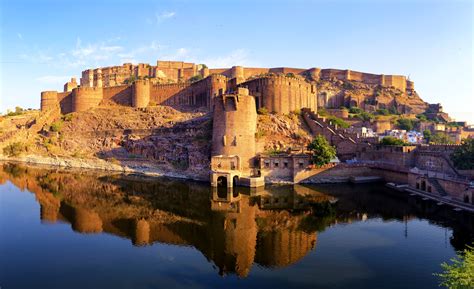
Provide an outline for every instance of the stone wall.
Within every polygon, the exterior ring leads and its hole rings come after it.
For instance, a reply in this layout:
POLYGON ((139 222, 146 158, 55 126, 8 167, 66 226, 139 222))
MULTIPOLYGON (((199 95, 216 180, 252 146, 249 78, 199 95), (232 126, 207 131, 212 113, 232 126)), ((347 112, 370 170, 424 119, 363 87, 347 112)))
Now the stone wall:
POLYGON ((405 76, 397 75, 382 75, 366 73, 348 70, 328 69, 322 69, 318 73, 314 73, 314 70, 310 70, 314 76, 312 77, 319 77, 318 79, 328 80, 335 79, 339 80, 356 81, 372 85, 380 85, 388 87, 392 86, 404 92, 408 90, 414 90, 414 82, 407 80, 405 76))
POLYGON ((102 100, 103 96, 103 89, 99 87, 80 87, 72 90, 72 112, 80 111, 84 111, 94 107, 98 106, 102 100))
POLYGON ((317 111, 316 86, 300 78, 288 77, 281 75, 273 75, 271 76, 266 76, 242 83, 240 86, 248 88, 250 95, 255 96, 257 107, 260 108, 265 107, 268 111, 273 112, 287 114, 293 111, 299 110, 303 108, 308 108, 313 111, 317 111))

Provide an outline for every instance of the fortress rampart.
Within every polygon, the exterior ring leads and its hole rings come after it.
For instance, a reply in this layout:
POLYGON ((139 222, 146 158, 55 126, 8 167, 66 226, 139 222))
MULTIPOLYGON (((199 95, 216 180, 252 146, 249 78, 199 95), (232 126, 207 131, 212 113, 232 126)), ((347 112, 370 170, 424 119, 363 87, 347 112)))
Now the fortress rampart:
POLYGON ((208 69, 206 65, 174 61, 157 61, 156 66, 141 63, 137 65, 127 63, 120 66, 105 67, 83 71, 79 87, 74 77, 64 85, 64 92, 46 91, 41 93, 41 110, 45 110, 60 107, 62 113, 66 113, 85 110, 102 105, 114 104, 137 107, 145 107, 149 105, 158 105, 204 107, 212 111, 213 97, 224 92, 234 91, 239 87, 248 88, 250 95, 254 96, 257 108, 264 107, 272 112, 287 113, 304 108, 308 108, 314 111, 323 103, 318 103, 316 87, 316 81, 323 80, 332 80, 357 81, 372 85, 392 86, 404 91, 414 90, 414 83, 403 76, 393 75, 377 75, 348 70, 326 69, 313 68, 307 69, 282 67, 272 68, 254 68, 235 66, 230 68, 208 69))
POLYGON ((84 111, 94 107, 98 107, 103 98, 103 89, 99 87, 80 87, 72 90, 72 111, 76 112, 77 111, 84 111))
POLYGON ((265 107, 268 111, 287 114, 289 112, 298 110, 302 108, 308 108, 313 111, 317 111, 316 85, 310 83, 301 78, 289 77, 282 75, 273 75, 254 79, 241 84, 239 85, 249 89, 249 93, 255 97, 257 108, 265 107))

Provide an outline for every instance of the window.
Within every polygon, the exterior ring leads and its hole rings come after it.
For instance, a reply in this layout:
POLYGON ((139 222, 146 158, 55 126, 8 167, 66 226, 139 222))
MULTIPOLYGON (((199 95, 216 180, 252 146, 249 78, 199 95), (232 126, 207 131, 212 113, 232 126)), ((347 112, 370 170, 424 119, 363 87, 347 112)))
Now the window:
POLYGON ((284 162, 284 167, 287 168, 288 168, 288 162, 284 162))
POLYGON ((265 167, 268 168, 269 168, 270 165, 268 161, 265 162, 265 167))
POLYGON ((299 163, 299 168, 303 168, 304 167, 304 163, 302 162, 299 163))
POLYGON ((231 170, 235 170, 236 166, 235 168, 235 163, 236 162, 232 161, 230 163, 231 170))
POLYGON ((277 163, 276 161, 274 164, 274 167, 278 167, 279 165, 278 161, 277 163))

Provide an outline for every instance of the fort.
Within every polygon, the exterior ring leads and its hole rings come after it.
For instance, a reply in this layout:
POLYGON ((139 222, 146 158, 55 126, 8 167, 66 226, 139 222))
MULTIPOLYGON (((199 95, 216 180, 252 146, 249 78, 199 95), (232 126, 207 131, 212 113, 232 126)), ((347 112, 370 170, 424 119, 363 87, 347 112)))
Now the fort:
POLYGON ((41 110, 47 110, 59 106, 62 113, 81 111, 107 104, 113 104, 137 107, 146 107, 151 104, 176 106, 205 107, 211 111, 213 98, 220 93, 234 91, 238 87, 246 87, 255 98, 257 108, 264 107, 272 112, 287 113, 306 107, 316 112, 318 105, 317 80, 328 80, 353 81, 371 85, 378 85, 397 89, 404 93, 413 93, 415 84, 404 76, 394 75, 380 75, 364 73, 348 70, 326 69, 313 68, 305 69, 281 67, 277 68, 249 68, 238 66, 220 69, 209 69, 207 65, 172 61, 157 61, 157 65, 142 64, 134 65, 128 63, 118 66, 90 69, 83 71, 79 86, 75 77, 65 84, 63 92, 47 91, 41 93, 41 110))
MULTIPOLYGON (((24 126, 35 127, 41 135, 35 146, 42 147, 45 142, 58 142, 63 151, 87 149, 95 157, 118 160, 124 163, 150 163, 161 170, 179 172, 181 176, 210 181, 212 187, 234 188, 240 186, 257 188, 273 182, 294 183, 346 182, 356 178, 377 177, 389 182, 408 184, 410 188, 425 193, 433 193, 440 197, 449 196, 460 202, 474 203, 474 188, 469 184, 472 172, 462 172, 455 169, 449 157, 455 147, 445 147, 443 152, 435 146, 379 146, 379 138, 354 129, 355 120, 350 118, 348 108, 357 108, 367 112, 390 108, 400 114, 406 113, 413 114, 422 112, 435 117, 446 117, 440 104, 427 104, 416 93, 413 82, 404 76, 365 73, 349 70, 310 68, 258 68, 235 66, 228 68, 209 68, 205 65, 173 61, 157 61, 156 65, 142 64, 129 64, 84 70, 79 82, 74 78, 64 84, 63 92, 45 91, 41 93, 41 117, 24 126), (314 166, 307 144, 316 136, 322 136, 337 150, 337 159, 322 167, 314 166), (61 132, 49 128, 50 123, 71 113, 78 116, 76 124, 61 132), (349 121, 351 128, 343 127, 319 111, 349 121), (121 120, 131 118, 129 122, 121 120)), ((372 126, 378 131, 391 126, 390 120, 382 120, 372 126)), ((46 152, 51 155, 50 145, 46 143, 46 152)))

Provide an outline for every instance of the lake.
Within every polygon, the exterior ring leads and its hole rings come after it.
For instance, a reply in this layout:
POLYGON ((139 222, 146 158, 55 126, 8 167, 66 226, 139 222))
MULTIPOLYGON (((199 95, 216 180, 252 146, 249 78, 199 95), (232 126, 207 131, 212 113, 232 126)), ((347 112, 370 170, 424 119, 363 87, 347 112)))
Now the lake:
POLYGON ((258 190, 238 187, 231 190, 210 188, 207 184, 167 178, 146 178, 134 175, 109 174, 104 172, 48 169, 15 164, 0 163, 0 285, 2 289, 21 288, 327 288, 438 288, 438 278, 432 274, 440 271, 440 263, 448 260, 474 240, 474 215, 388 189, 382 185, 319 185, 269 186, 258 190))

